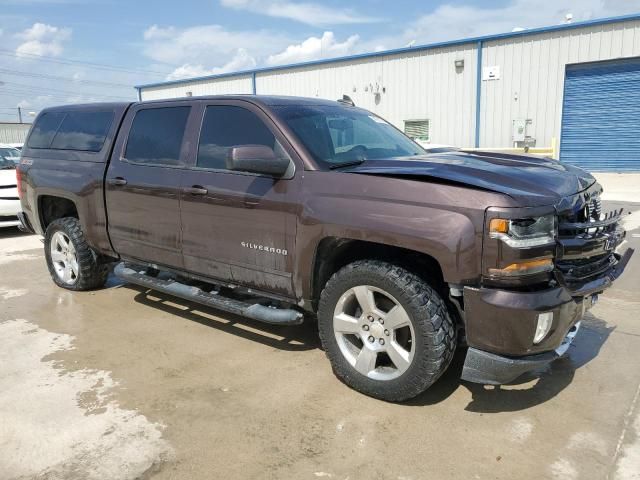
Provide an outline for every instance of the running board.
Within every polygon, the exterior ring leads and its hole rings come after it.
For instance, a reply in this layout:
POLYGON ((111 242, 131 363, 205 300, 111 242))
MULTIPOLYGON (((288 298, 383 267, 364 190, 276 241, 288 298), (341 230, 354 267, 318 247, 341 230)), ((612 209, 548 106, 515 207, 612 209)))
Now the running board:
POLYGON ((271 308, 257 303, 249 303, 225 297, 216 292, 209 293, 197 287, 186 285, 171 279, 161 279, 146 274, 144 270, 137 271, 120 262, 114 269, 114 274, 122 280, 177 297, 262 322, 277 325, 299 325, 303 323, 303 313, 292 309, 271 308))

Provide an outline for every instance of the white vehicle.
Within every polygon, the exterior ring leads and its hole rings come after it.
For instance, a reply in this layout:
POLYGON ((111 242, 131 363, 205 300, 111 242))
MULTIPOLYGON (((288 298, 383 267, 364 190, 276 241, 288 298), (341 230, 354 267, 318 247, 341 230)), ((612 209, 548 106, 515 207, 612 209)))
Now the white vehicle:
POLYGON ((24 144, 22 143, 5 143, 7 144, 0 145, 0 147, 9 147, 14 148, 20 151, 22 150, 24 144))
POLYGON ((12 147, 0 145, 0 228, 20 225, 17 215, 21 209, 17 188, 16 167, 20 159, 21 154, 19 150, 12 147))

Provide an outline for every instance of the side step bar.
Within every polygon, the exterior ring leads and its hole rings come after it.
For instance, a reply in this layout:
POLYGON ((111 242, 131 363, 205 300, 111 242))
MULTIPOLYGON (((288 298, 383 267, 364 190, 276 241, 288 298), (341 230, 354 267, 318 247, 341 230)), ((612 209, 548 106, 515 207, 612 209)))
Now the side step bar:
POLYGON ((279 325, 299 325, 303 323, 303 314, 295 310, 274 308, 255 303, 249 303, 225 297, 216 292, 208 293, 197 287, 186 285, 171 279, 161 279, 146 274, 144 270, 138 271, 120 262, 114 269, 114 274, 122 280, 207 306, 270 324, 279 325))

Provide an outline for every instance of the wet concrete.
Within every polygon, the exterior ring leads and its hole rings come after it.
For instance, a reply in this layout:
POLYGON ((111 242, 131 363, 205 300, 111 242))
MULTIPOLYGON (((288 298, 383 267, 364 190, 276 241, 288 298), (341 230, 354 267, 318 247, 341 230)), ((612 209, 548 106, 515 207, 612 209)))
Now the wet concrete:
MULTIPOLYGON (((539 374, 496 389, 460 382, 462 351, 446 375, 421 397, 402 405, 379 402, 352 391, 335 379, 318 343, 313 323, 287 328, 262 325, 111 280, 108 288, 87 294, 63 291, 50 282, 38 240, 12 232, 0 232, 0 329, 6 354, 0 366, 0 478, 31 478, 39 474, 68 479, 101 478, 129 478, 184 479, 208 478, 243 479, 285 478, 484 479, 637 479, 640 471, 640 291, 640 253, 635 256, 624 276, 588 314, 569 354, 539 374), (116 452, 123 461, 110 462, 116 452), (104 440, 114 434, 118 441, 104 440)), ((629 236, 628 245, 639 247, 640 225, 629 236)))

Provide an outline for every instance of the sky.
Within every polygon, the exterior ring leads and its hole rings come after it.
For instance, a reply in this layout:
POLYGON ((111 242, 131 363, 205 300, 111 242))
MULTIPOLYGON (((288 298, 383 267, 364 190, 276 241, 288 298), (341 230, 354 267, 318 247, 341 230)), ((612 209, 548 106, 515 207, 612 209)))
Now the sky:
POLYGON ((573 22, 640 12, 640 0, 367 0, 317 0, 186 0, 181 2, 164 0, 0 0, 0 121, 18 121, 17 106, 22 108, 24 121, 30 121, 40 109, 57 104, 102 101, 136 100, 133 85, 306 61, 511 31, 563 23, 567 14, 572 14, 573 22))

